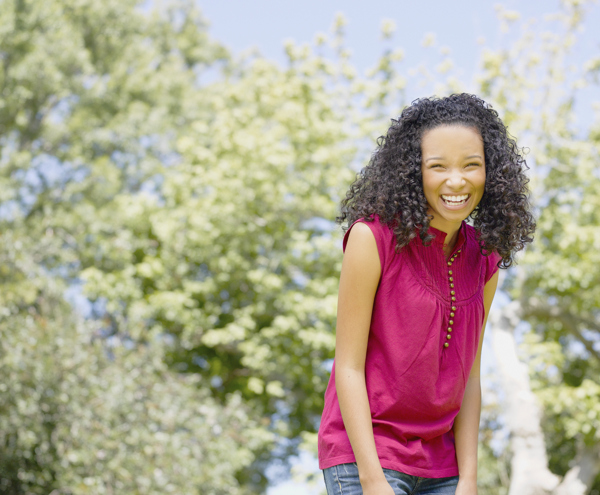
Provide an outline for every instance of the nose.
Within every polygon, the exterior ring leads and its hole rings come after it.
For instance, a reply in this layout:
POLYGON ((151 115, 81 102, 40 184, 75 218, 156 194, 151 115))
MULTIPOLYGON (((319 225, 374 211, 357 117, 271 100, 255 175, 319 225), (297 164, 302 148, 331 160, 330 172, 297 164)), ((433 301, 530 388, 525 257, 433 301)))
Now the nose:
POLYGON ((449 175, 446 181, 447 186, 454 189, 460 189, 466 184, 466 180, 461 170, 451 170, 449 175))

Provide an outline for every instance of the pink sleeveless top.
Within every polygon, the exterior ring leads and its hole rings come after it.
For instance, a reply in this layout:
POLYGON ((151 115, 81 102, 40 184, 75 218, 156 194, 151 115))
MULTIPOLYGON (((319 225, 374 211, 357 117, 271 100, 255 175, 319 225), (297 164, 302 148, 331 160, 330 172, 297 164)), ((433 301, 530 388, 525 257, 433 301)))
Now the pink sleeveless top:
MULTIPOLYGON (((394 250, 396 240, 392 230, 379 222, 378 216, 374 215, 374 222, 361 221, 370 227, 375 237, 381 264, 381 276, 374 301, 365 365, 366 384, 372 419, 375 443, 382 467, 421 477, 438 478, 458 475, 453 432, 453 422, 460 409, 468 377, 476 355, 484 316, 483 287, 496 271, 500 256, 494 253, 486 257, 481 254, 474 228, 463 221, 454 251, 449 259, 444 258, 443 245, 446 234, 434 228, 429 229, 436 237, 427 248, 418 236, 396 254, 394 250)), ((334 366, 325 395, 325 404, 318 435, 318 453, 320 469, 356 461, 344 426, 336 394, 334 366)), ((354 222, 343 238, 344 251, 347 239, 354 222)))

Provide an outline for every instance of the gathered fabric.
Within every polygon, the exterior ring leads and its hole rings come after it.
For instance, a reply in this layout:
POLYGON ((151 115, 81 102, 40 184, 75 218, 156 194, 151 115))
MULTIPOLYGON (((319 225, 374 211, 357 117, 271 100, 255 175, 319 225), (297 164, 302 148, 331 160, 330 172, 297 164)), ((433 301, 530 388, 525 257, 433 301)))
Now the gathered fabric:
MULTIPOLYGON (((481 252, 476 230, 463 220, 455 247, 450 257, 446 258, 443 249, 446 234, 430 226, 429 233, 436 236, 429 246, 424 246, 418 236, 399 251, 395 251, 396 239, 391 228, 381 222, 375 214, 370 221, 362 218, 353 223, 344 236, 343 247, 345 251, 350 230, 359 221, 369 226, 375 237, 381 265, 381 275, 374 301, 365 362, 365 376, 376 447, 382 467, 419 477, 439 478, 459 475, 452 426, 461 406, 467 381, 476 356, 484 318, 483 288, 498 269, 499 254, 495 253, 484 256, 481 252)), ((335 362, 325 395, 325 404, 318 436, 319 467, 323 469, 356 461, 343 423, 335 387, 335 362)))

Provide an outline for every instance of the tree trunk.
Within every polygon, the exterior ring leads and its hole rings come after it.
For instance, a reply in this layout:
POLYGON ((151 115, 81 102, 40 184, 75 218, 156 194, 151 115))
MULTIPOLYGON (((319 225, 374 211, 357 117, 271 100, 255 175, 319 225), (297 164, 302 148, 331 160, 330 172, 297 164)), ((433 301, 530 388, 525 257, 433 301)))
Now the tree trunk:
POLYGON ((511 435, 512 460, 511 465, 512 471, 509 495, 550 495, 559 483, 558 477, 549 471, 544 438, 540 425, 541 415, 535 395, 531 391, 527 366, 518 360, 514 330, 520 319, 520 308, 518 302, 512 302, 498 311, 491 312, 488 319, 492 335, 494 352, 498 367, 501 384, 505 397, 505 419, 511 435))
POLYGON ((509 495, 585 495, 589 490, 600 467, 600 446, 582 447, 571 468, 562 480, 548 469, 548 462, 544 437, 541 427, 541 412, 535 396, 530 387, 528 367, 518 359, 514 330, 520 321, 521 309, 518 302, 514 301, 499 310, 490 312, 488 323, 492 336, 492 343, 501 385, 504 392, 504 411, 506 423, 511 435, 512 460, 511 465, 512 471, 509 495))

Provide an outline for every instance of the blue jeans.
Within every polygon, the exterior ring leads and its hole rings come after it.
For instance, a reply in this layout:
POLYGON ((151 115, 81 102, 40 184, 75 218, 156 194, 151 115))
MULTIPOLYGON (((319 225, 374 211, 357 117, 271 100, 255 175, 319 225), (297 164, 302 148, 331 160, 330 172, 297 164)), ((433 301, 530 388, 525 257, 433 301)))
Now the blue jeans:
MULTIPOLYGON (((413 476, 396 471, 384 468, 383 471, 388 482, 393 489, 395 495, 454 495, 459 477, 457 476, 441 478, 426 478, 413 476)), ((356 463, 349 463, 334 466, 326 469, 323 472, 328 495, 362 495, 363 491, 359 479, 358 469, 356 463)))

